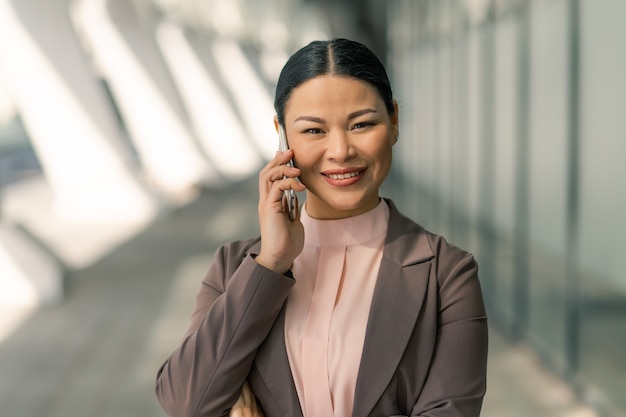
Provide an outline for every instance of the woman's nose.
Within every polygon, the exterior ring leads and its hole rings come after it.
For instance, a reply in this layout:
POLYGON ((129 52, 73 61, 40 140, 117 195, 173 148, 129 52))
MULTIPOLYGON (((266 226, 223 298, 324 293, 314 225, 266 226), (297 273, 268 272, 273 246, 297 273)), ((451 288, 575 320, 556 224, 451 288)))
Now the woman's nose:
POLYGON ((341 162, 349 159, 353 155, 354 151, 350 143, 350 139, 348 133, 342 130, 336 130, 338 131, 331 132, 328 137, 327 148, 327 158, 341 162))

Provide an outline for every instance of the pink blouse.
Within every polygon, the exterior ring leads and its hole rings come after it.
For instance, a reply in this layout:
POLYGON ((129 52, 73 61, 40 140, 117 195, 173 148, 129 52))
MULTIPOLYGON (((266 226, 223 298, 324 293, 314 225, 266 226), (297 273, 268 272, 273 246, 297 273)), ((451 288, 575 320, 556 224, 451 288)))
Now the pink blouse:
POLYGON ((318 220, 307 216, 306 207, 302 212, 301 219, 305 229, 305 242, 303 252, 296 258, 292 269, 296 282, 288 298, 286 306, 285 335, 288 356, 304 417, 348 416, 352 414, 354 395, 370 306, 382 255, 389 217, 389 208, 382 198, 380 204, 372 210, 359 216, 337 220, 318 220))

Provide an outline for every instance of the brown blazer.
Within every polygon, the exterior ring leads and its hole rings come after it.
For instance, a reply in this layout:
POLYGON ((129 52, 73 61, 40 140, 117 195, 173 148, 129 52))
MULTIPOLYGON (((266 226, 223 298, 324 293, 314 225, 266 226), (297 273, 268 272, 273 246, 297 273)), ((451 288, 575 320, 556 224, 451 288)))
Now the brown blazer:
MULTIPOLYGON (((471 255, 448 243, 441 237, 428 232, 400 213, 391 201, 387 201, 390 207, 389 227, 368 321, 361 362, 356 385, 353 416, 388 417, 393 416, 479 417, 486 388, 487 322, 475 261, 471 255)), ((190 327, 183 341, 158 371, 156 386, 157 397, 168 414, 173 417, 224 416, 236 400, 243 383, 247 378, 266 417, 301 417, 302 413, 290 369, 284 341, 284 303, 294 282, 293 278, 274 273, 258 265, 253 258, 261 246, 258 239, 231 243, 219 248, 198 295, 190 327)))

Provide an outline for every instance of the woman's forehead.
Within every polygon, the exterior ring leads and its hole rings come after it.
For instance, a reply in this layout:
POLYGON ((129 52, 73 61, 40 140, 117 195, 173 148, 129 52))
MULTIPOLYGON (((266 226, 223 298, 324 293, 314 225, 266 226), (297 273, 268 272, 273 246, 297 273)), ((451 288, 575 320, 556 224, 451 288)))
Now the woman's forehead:
POLYGON ((312 109, 323 110, 329 107, 363 105, 374 106, 383 105, 382 100, 376 89, 366 82, 350 76, 334 75, 323 75, 308 80, 293 90, 286 104, 285 112, 292 110, 302 111, 308 108, 312 109))

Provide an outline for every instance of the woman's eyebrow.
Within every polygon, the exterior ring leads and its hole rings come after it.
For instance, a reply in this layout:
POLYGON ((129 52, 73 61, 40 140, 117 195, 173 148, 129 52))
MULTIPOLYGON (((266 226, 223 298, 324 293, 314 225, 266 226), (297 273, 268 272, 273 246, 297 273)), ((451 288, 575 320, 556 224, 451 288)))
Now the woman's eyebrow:
POLYGON ((352 113, 348 116, 348 120, 350 120, 365 114, 372 113, 377 113, 379 112, 375 109, 367 108, 352 113))
MULTIPOLYGON (((376 109, 367 108, 348 114, 348 120, 351 120, 365 114, 372 113, 379 113, 376 109)), ((310 116, 300 116, 294 120, 294 122, 301 121, 308 121, 318 123, 323 123, 324 119, 318 117, 310 116)))
POLYGON ((307 121, 319 123, 323 123, 323 119, 317 117, 309 116, 300 116, 294 120, 294 122, 301 121, 307 121))

